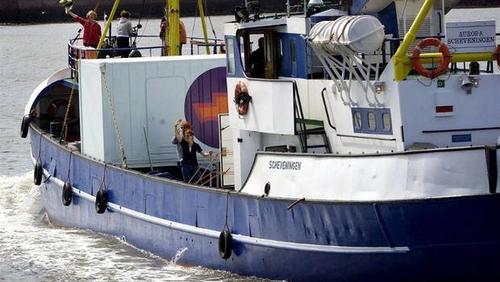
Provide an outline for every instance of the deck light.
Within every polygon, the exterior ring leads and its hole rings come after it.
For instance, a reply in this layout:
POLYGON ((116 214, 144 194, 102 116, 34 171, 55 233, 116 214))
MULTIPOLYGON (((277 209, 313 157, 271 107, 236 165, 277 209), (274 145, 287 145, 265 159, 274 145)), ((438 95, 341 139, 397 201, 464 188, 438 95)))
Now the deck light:
POLYGON ((477 88, 479 85, 479 79, 475 77, 471 76, 468 76, 464 74, 461 79, 461 89, 463 89, 468 95, 472 93, 472 90, 473 88, 477 88))
POLYGON ((385 91, 385 82, 381 82, 379 81, 374 83, 375 90, 377 94, 380 94, 385 91))
POLYGON ((325 5, 324 4, 322 0, 310 0, 308 3, 308 7, 312 7, 325 5))

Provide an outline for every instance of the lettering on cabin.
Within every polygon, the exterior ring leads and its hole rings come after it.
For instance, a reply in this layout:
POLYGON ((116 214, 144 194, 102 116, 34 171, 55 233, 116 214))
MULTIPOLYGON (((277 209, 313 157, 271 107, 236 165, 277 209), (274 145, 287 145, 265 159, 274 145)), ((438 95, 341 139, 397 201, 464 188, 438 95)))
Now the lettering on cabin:
POLYGON ((491 52, 495 50, 496 46, 496 21, 477 21, 475 22, 451 22, 446 24, 446 41, 451 52, 454 53, 464 53, 487 52, 491 52))
POLYGON ((298 161, 278 161, 270 160, 269 163, 269 169, 282 170, 301 170, 301 165, 302 163, 298 161))

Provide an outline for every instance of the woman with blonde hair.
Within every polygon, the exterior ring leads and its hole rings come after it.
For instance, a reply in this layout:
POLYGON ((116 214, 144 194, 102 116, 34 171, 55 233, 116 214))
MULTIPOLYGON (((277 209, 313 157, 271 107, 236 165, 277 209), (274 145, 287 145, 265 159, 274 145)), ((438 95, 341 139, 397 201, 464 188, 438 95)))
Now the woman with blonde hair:
POLYGON ((83 26, 83 45, 89 47, 97 48, 98 46, 101 35, 101 28, 97 21, 97 15, 95 11, 89 10, 86 15, 86 20, 74 13, 70 9, 66 9, 67 14, 71 16, 83 26))

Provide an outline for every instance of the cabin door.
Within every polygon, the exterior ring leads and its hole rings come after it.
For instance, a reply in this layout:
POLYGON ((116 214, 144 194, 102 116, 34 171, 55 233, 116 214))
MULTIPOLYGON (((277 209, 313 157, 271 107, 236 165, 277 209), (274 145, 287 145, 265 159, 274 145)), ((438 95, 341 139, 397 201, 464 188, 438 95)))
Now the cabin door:
MULTIPOLYGON (((170 164, 175 164, 177 160, 177 154, 176 147, 171 142, 173 135, 173 127, 176 120, 180 119, 184 119, 184 106, 186 87, 185 78, 172 76, 173 77, 159 77, 146 81, 146 133, 149 145, 150 152, 153 163, 170 164)), ((144 134, 141 134, 135 137, 145 139, 144 134)), ((143 129, 137 132, 143 132, 143 129)), ((142 150, 146 150, 143 146, 142 150)))
POLYGON ((234 188, 234 162, 233 158, 234 154, 233 145, 233 130, 230 126, 230 119, 228 114, 219 114, 219 126, 220 162, 221 188, 234 188))

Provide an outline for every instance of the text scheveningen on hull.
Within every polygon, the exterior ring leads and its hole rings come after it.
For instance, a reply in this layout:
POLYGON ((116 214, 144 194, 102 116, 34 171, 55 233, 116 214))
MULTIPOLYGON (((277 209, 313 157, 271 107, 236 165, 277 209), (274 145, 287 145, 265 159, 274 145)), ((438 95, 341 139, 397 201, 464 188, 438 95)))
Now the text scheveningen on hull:
POLYGON ((275 161, 271 160, 270 162, 269 160, 269 169, 286 170, 301 170, 301 162, 295 161, 275 161))

